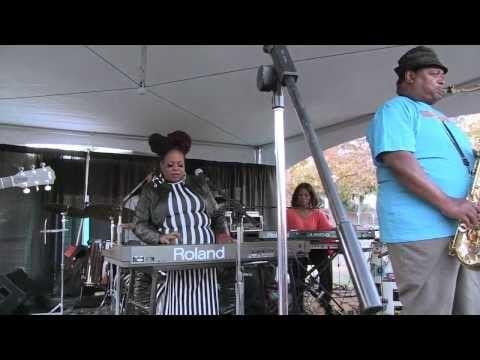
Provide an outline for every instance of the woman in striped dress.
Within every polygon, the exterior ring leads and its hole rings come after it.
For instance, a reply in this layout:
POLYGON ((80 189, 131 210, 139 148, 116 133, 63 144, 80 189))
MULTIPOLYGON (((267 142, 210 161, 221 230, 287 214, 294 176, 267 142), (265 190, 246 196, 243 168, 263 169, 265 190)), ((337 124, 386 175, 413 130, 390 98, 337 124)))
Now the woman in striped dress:
MULTIPOLYGON (((149 143, 152 150, 160 155, 160 166, 161 174, 144 187, 136 209, 135 226, 135 234, 147 244, 179 244, 190 245, 220 243, 231 241, 223 214, 218 211, 218 206, 204 179, 196 176, 187 176, 185 170, 185 156, 190 149, 191 139, 187 133, 176 131, 166 137, 156 134, 150 136, 149 143)), ((170 315, 215 315, 219 314, 217 273, 215 267, 168 271, 158 293, 157 314, 170 315)))

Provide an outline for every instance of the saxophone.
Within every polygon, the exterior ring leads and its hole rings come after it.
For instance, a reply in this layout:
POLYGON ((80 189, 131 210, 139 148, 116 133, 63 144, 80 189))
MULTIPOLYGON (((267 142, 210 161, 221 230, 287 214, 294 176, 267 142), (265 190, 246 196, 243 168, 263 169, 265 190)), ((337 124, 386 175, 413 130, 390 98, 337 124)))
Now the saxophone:
MULTIPOLYGON (((467 229, 463 223, 459 223, 455 236, 449 245, 449 255, 457 257, 461 263, 470 269, 480 271, 480 225, 478 225, 472 229, 467 229)), ((478 203, 480 196, 480 181, 479 160, 476 150, 475 152, 477 156, 475 161, 474 170, 474 179, 467 199, 475 203, 478 203)))

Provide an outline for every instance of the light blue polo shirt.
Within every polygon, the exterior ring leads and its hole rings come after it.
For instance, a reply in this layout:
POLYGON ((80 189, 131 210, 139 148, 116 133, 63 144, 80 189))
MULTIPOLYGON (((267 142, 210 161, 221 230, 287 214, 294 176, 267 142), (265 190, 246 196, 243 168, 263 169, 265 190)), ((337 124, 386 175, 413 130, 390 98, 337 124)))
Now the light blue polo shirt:
POLYGON ((408 151, 414 154, 417 160, 429 178, 446 194, 455 198, 465 198, 470 188, 472 179, 467 168, 463 163, 459 153, 450 139, 442 121, 446 123, 470 163, 470 171, 474 165, 474 155, 470 141, 456 125, 441 113, 426 103, 417 101, 400 95, 387 101, 377 111, 367 130, 367 137, 376 169, 378 187, 377 208, 381 237, 384 242, 389 243, 407 242, 452 236, 456 233, 457 221, 446 217, 434 206, 419 198, 398 182, 389 169, 377 158, 381 153, 389 151, 408 151))

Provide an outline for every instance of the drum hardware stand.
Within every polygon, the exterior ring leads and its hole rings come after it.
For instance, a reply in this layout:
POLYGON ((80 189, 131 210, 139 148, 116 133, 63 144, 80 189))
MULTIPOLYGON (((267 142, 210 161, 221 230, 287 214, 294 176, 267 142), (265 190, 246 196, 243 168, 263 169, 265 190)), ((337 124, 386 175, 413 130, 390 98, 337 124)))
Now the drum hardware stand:
MULTIPOLYGON (((88 191, 89 179, 90 157, 90 150, 87 149, 86 153, 85 174, 84 197, 84 210, 89 206, 89 198, 88 191)), ((83 277, 81 285, 79 300, 80 304, 83 296, 83 292, 84 286, 90 286, 94 284, 91 281, 91 249, 89 250, 86 281, 85 283, 85 277, 83 277)), ((82 217, 80 221, 79 229, 77 233, 76 246, 78 246, 80 242, 81 235, 83 234, 84 217, 82 217)))
MULTIPOLYGON (((115 315, 119 315, 125 304, 122 304, 121 297, 121 274, 122 270, 120 266, 116 266, 117 271, 114 282, 113 273, 113 266, 110 262, 110 284, 109 289, 106 294, 112 299, 111 304, 111 312, 115 311, 115 315)), ((127 201, 132 197, 134 193, 146 183, 148 182, 152 174, 150 174, 145 178, 131 191, 123 198, 118 210, 118 221, 116 227, 116 246, 123 246, 124 240, 124 232, 122 226, 122 215, 123 209, 127 201)), ((115 226, 113 217, 110 218, 111 226, 111 245, 114 246, 114 240, 115 226)), ((136 280, 130 278, 131 282, 136 280)), ((101 302, 103 304, 105 300, 101 302)), ((125 299, 126 302, 129 299, 125 299)))
MULTIPOLYGON (((110 303, 111 311, 115 313, 115 315, 119 315, 122 307, 121 302, 121 267, 116 266, 117 274, 113 277, 113 264, 109 262, 109 270, 110 274, 109 279, 109 285, 104 298, 101 302, 100 307, 104 306, 107 298, 110 298, 110 303)), ((122 226, 122 212, 124 205, 131 197, 131 195, 147 182, 148 177, 139 184, 122 200, 122 204, 119 208, 119 212, 117 225, 115 225, 114 218, 110 216, 110 246, 123 246, 122 238, 124 234, 122 226), (116 242, 115 239, 115 232, 116 234, 116 242)))
POLYGON ((320 287, 320 291, 313 288, 313 284, 309 283, 305 283, 305 289, 313 296, 322 303, 322 293, 323 291, 323 296, 327 296, 332 301, 341 309, 340 313, 345 313, 345 309, 341 305, 333 296, 333 294, 329 292, 321 282, 320 279, 320 273, 322 273, 330 263, 331 259, 329 258, 326 265, 324 266, 322 270, 318 269, 315 265, 310 271, 307 272, 306 277, 309 276, 313 280, 314 284, 316 284, 320 287), (317 274, 315 277, 311 274, 315 270, 317 270, 317 274))
POLYGON ((65 267, 64 260, 64 251, 65 233, 69 230, 65 228, 66 218, 65 220, 66 213, 62 211, 61 215, 62 217, 61 221, 62 225, 62 229, 52 229, 46 230, 46 220, 44 224, 44 229, 40 232, 44 234, 44 243, 46 246, 46 237, 47 233, 57 233, 62 232, 61 240, 62 238, 61 253, 61 277, 60 282, 61 280, 60 287, 60 303, 58 304, 47 313, 35 313, 31 315, 63 315, 64 311, 64 265, 65 267), (59 311, 56 310, 59 309, 59 311))
POLYGON ((244 240, 244 223, 245 219, 251 219, 246 212, 246 208, 239 200, 229 199, 226 201, 233 205, 234 212, 233 210, 232 213, 233 217, 235 217, 234 213, 237 211, 240 218, 240 222, 236 229, 237 234, 236 245, 236 280, 235 284, 236 304, 236 315, 245 315, 245 289, 244 278, 251 275, 242 271, 242 258, 241 247, 244 240))
MULTIPOLYGON (((86 209, 89 205, 88 185, 89 179, 90 156, 90 150, 87 150, 86 159, 85 172, 85 176, 84 197, 84 209, 86 209)), ((77 233, 76 245, 78 246, 79 242, 80 242, 80 236, 83 232, 83 228, 84 218, 83 216, 80 221, 79 229, 77 233)), ((88 268, 90 269, 90 261, 89 259, 89 264, 88 268)))
MULTIPOLYGON (((119 315, 120 295, 118 287, 120 279, 120 275, 118 270, 121 268, 117 266, 117 272, 116 277, 118 281, 114 284, 115 283, 113 273, 113 264, 109 262, 109 283, 103 299, 99 307, 100 308, 104 306, 108 297, 110 300, 110 308, 111 312, 115 312, 116 315, 119 315)), ((110 216, 110 235, 111 241, 106 243, 105 249, 108 249, 113 246, 115 229, 114 218, 110 216)))
MULTIPOLYGON (((113 271, 113 263, 109 264, 110 273, 109 280, 109 287, 100 306, 102 308, 108 296, 111 300, 110 303, 111 311, 118 315, 120 314, 121 292, 121 267, 117 266, 116 267, 117 272, 114 280, 113 271)), ((122 238, 124 233, 122 227, 122 212, 125 204, 139 188, 143 186, 148 181, 150 174, 141 182, 126 196, 122 200, 119 210, 117 226, 115 225, 113 217, 110 217, 110 246, 122 246, 123 244, 122 238), (115 226, 116 228, 116 243, 114 243, 115 237, 115 226)))

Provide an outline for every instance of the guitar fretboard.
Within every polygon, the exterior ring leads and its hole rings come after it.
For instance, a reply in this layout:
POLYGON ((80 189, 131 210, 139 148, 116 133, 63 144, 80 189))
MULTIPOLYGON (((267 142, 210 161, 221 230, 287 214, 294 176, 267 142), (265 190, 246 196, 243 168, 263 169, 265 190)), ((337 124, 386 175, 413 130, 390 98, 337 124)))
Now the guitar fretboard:
POLYGON ((3 189, 15 186, 15 181, 14 183, 13 177, 4 177, 0 178, 0 188, 3 189))

